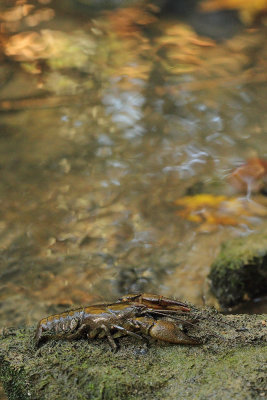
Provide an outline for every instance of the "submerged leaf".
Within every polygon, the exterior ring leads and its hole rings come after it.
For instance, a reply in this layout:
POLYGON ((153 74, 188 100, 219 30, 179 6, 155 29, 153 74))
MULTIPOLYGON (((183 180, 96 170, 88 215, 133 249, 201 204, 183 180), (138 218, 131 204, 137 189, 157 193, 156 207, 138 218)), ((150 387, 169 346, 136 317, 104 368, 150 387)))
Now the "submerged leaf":
POLYGON ((256 192, 260 191, 265 184, 267 179, 267 161, 262 159, 256 158, 251 158, 244 164, 235 169, 231 174, 229 178, 230 183, 239 191, 246 192, 256 192))
POLYGON ((235 226, 243 224, 249 225, 249 218, 252 217, 267 216, 267 209, 261 205, 251 200, 244 198, 239 198, 213 195, 209 194, 200 194, 193 196, 187 196, 175 201, 175 204, 183 208, 175 213, 188 221, 189 221, 201 224, 199 230, 201 231, 210 232, 220 225, 227 226, 235 226))

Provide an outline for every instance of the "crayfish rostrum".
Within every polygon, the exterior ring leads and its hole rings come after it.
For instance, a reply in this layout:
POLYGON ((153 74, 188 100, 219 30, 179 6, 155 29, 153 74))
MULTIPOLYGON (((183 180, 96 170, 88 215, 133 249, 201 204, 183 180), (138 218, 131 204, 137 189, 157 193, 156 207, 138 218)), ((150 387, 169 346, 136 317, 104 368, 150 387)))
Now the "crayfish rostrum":
POLYGON ((190 308, 184 303, 162 296, 151 294, 130 294, 122 297, 116 302, 109 304, 103 304, 91 305, 75 309, 47 317, 39 321, 35 337, 37 347, 44 341, 51 339, 64 339, 71 340, 86 337, 90 339, 107 337, 112 348, 116 351, 117 347, 114 337, 129 335, 141 339, 147 336, 163 341, 178 344, 185 344, 194 345, 200 343, 195 339, 190 337, 183 331, 183 327, 191 323, 177 316, 190 312, 190 308))

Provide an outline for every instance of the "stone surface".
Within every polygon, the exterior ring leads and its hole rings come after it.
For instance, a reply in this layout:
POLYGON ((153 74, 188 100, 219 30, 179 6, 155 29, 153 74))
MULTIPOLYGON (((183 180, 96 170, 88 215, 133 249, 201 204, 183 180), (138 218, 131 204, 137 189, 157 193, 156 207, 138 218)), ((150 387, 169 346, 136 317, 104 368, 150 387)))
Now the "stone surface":
POLYGON ((3 331, 0 341, 0 375, 9 399, 108 399, 196 399, 259 399, 267 396, 264 368, 267 354, 266 339, 266 315, 232 315, 224 316, 211 309, 198 310, 192 309, 192 319, 197 320, 187 333, 198 338, 203 343, 197 346, 183 346, 151 341, 148 347, 143 343, 129 337, 119 338, 120 348, 117 353, 111 351, 106 339, 95 340, 90 343, 84 339, 72 342, 60 341, 51 341, 43 345, 39 350, 35 349, 33 340, 34 328, 9 329, 3 331))
POLYGON ((230 307, 238 304, 245 300, 249 300, 267 293, 267 236, 265 232, 258 234, 254 234, 244 237, 231 240, 223 244, 220 253, 211 266, 211 270, 209 277, 211 281, 211 289, 222 307, 230 307))

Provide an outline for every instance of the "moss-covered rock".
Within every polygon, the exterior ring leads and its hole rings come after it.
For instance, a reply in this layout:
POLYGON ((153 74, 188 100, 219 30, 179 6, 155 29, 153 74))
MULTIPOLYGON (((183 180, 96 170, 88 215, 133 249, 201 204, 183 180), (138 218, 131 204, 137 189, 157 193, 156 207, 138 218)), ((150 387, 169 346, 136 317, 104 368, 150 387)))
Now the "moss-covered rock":
POLYGON ((232 240, 223 244, 220 253, 211 266, 209 277, 211 281, 211 289, 222 307, 230 307, 238 304, 245 300, 249 300, 267 293, 267 234, 253 234, 249 236, 232 240))
POLYGON ((188 333, 203 342, 198 346, 182 346, 153 342, 147 347, 133 338, 119 338, 120 348, 117 353, 112 353, 106 340, 96 340, 89 343, 85 340, 69 342, 63 341, 52 341, 45 344, 36 352, 33 341, 34 328, 8 330, 0 337, 0 375, 10 400, 25 399, 65 399, 130 399, 217 399, 259 399, 265 396, 264 366, 266 359, 266 316, 224 316, 210 309, 192 311, 193 318, 198 320, 188 333))

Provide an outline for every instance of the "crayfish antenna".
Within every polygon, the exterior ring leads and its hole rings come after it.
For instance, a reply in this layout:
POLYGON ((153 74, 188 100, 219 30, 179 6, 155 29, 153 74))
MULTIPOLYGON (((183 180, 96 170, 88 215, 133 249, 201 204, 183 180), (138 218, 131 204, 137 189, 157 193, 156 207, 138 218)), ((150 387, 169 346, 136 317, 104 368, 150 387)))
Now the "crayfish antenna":
POLYGON ((148 314, 151 313, 153 317, 153 315, 158 315, 170 318, 180 322, 181 324, 185 325, 189 325, 194 327, 195 325, 193 324, 197 322, 197 320, 193 320, 191 319, 190 321, 186 320, 184 320, 178 317, 174 314, 166 312, 167 313, 165 313, 161 311, 154 310, 150 312, 148 312, 148 314))

